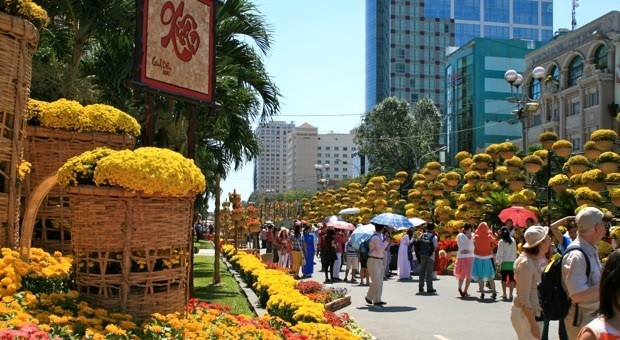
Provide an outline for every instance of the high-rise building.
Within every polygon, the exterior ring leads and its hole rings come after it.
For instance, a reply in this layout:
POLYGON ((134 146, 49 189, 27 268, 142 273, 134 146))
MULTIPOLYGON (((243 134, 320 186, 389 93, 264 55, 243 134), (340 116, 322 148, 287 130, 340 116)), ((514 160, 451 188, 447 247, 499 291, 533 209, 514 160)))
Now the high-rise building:
POLYGON ((281 193, 286 191, 286 160, 287 140, 286 136, 295 128, 294 122, 288 123, 281 121, 272 121, 258 127, 256 134, 262 146, 262 151, 255 161, 254 172, 254 190, 277 193, 281 193))
POLYGON ((511 94, 511 89, 504 79, 504 73, 509 69, 525 70, 525 56, 543 43, 514 39, 476 38, 447 57, 446 70, 447 99, 445 109, 446 146, 448 144, 448 163, 454 165, 454 156, 459 151, 466 151, 477 154, 491 144, 520 138, 522 134, 521 124, 513 113, 514 105, 506 100, 511 94))
POLYGON ((445 71, 444 62, 446 48, 453 46, 458 47, 477 37, 547 41, 553 37, 553 0, 427 0, 413 1, 391 0, 366 0, 366 94, 365 105, 367 111, 387 97, 394 96, 412 103, 423 97, 430 97, 443 112, 445 97, 445 71))
POLYGON ((329 185, 344 179, 351 178, 357 165, 352 162, 353 154, 358 151, 353 142, 354 134, 319 134, 317 128, 307 123, 297 126, 292 122, 274 121, 261 125, 257 130, 257 135, 262 145, 262 151, 256 160, 254 165, 254 190, 272 193, 283 193, 291 189, 317 190, 323 185, 329 185))

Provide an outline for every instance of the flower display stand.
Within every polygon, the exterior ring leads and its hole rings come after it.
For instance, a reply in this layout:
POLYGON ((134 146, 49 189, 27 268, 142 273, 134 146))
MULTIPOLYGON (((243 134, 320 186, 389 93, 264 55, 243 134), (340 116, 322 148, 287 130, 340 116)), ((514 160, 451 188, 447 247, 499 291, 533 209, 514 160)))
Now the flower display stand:
POLYGON ((337 311, 351 304, 351 296, 347 295, 343 297, 325 304, 324 306, 326 310, 333 312, 337 311))
POLYGON ((81 295, 93 306, 130 314, 140 321, 157 312, 164 314, 177 312, 182 313, 188 301, 189 261, 194 196, 172 197, 144 195, 113 187, 78 186, 66 188, 69 195, 72 220, 72 243, 76 286, 81 295))
POLYGON ((23 151, 23 131, 24 117, 30 90, 31 79, 32 59, 38 43, 38 33, 35 27, 26 20, 0 12, 0 69, 0 127, 0 168, 2 176, 0 178, 0 247, 8 246, 13 247, 17 246, 18 238, 19 196, 19 188, 17 184, 17 168, 22 160, 21 156, 23 151))
MULTIPOLYGON (((78 132, 40 127, 26 126, 26 140, 24 153, 25 159, 32 163, 32 172, 26 179, 23 189, 23 197, 29 197, 34 189, 48 176, 55 173, 68 159, 99 147, 106 146, 114 150, 133 149, 135 144, 135 138, 128 134, 120 134, 97 132, 78 132)), ((58 251, 65 253, 71 253, 71 235, 69 198, 64 187, 58 185, 53 187, 40 206, 35 226, 33 240, 33 246, 39 247, 49 252, 58 251)))

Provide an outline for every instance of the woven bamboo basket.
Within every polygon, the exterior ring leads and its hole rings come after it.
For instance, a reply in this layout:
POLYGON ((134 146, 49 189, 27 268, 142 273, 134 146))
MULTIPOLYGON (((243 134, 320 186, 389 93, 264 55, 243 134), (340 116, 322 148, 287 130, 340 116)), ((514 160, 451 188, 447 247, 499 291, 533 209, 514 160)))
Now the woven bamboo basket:
POLYGON ((72 244, 74 260, 75 282, 79 293, 93 306, 130 314, 141 321, 156 312, 163 313, 183 312, 188 300, 189 261, 194 197, 165 197, 141 195, 118 188, 104 187, 80 186, 68 188, 72 218, 72 244))
POLYGON ((38 33, 35 27, 29 22, 23 19, 0 12, 0 154, 0 162, 3 164, 0 169, 0 246, 16 247, 18 240, 19 196, 19 189, 17 184, 17 170, 23 150, 23 120, 30 90, 32 57, 38 43, 38 33))
MULTIPOLYGON (((65 130, 26 126, 26 141, 24 153, 25 157, 32 165, 32 173, 27 177, 23 187, 23 197, 29 197, 34 189, 48 176, 55 173, 70 158, 104 145, 114 150, 133 149, 135 144, 135 138, 127 134, 119 134, 96 132, 73 132, 65 130)), ((63 186, 54 186, 40 206, 35 225, 33 238, 33 245, 49 252, 58 251, 65 253, 71 253, 71 243, 69 199, 63 186)))

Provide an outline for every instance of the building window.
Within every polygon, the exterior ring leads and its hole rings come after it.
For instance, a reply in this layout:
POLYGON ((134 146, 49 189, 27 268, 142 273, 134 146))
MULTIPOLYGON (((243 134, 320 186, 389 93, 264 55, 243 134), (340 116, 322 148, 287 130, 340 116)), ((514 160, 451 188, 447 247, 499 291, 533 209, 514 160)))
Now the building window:
POLYGON ((513 21, 515 24, 536 25, 538 24, 538 1, 524 0, 513 0, 513 21))
POLYGON ((581 57, 577 56, 577 57, 573 58, 569 65, 568 76, 569 74, 568 85, 568 86, 572 86, 577 85, 578 81, 578 79, 582 76, 583 70, 583 60, 581 57))
POLYGON ((553 65, 550 70, 549 73, 549 74, 553 79, 554 80, 559 83, 559 70, 557 66, 553 65))
POLYGON ((405 64, 403 63, 396 63, 395 69, 396 73, 405 73, 405 64))
POLYGON ((571 110, 570 115, 574 115, 582 113, 581 112, 581 107, 580 102, 574 102, 572 103, 571 104, 571 110))
POLYGON ((607 56, 608 52, 606 45, 602 45, 597 48, 597 49, 594 55, 593 62, 594 66, 595 65, 596 69, 606 69, 608 65, 608 60, 607 56))
POLYGON ((599 104, 598 97, 599 99, 598 93, 596 92, 590 92, 589 95, 589 106, 594 106, 599 104))
POLYGON ((573 146, 573 151, 580 151, 581 149, 581 140, 580 138, 571 136, 570 140, 573 146))
POLYGON ((321 153, 317 153, 317 157, 321 158, 319 157, 321 157, 321 153))
POLYGON ((330 150, 330 148, 331 147, 327 146, 326 145, 325 150, 330 150))
POLYGON ((529 86, 529 94, 530 98, 534 100, 538 100, 540 98, 541 94, 541 80, 533 78, 531 79, 529 86))
POLYGON ((509 0, 485 0, 485 12, 485 21, 494 22, 499 22, 504 23, 509 22, 509 17, 510 5, 509 0))
POLYGON ((317 150, 321 150, 323 148, 321 146, 317 146, 317 150))

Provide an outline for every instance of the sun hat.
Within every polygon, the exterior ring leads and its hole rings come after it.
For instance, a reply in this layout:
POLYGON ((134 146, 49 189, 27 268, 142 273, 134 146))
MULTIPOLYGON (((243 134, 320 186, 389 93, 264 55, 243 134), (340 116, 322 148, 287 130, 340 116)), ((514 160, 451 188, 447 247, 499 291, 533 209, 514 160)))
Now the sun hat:
POLYGON ((542 242, 548 234, 549 228, 544 226, 530 226, 525 232, 524 237, 526 241, 522 248, 532 248, 536 246, 542 242))
POLYGON ((592 228, 598 223, 602 221, 611 221, 613 217, 609 214, 605 214, 597 208, 593 207, 587 207, 580 210, 576 216, 575 221, 579 231, 584 231, 588 230, 592 228))

